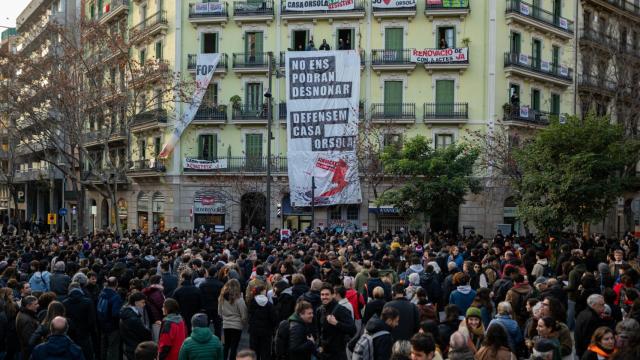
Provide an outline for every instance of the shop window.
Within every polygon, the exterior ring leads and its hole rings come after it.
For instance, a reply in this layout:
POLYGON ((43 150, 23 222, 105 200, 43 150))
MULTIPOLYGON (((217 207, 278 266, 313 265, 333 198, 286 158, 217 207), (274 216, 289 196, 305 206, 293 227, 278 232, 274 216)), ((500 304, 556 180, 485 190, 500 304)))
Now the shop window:
POLYGON ((359 205, 348 205, 347 208, 347 220, 358 220, 359 218, 359 205))

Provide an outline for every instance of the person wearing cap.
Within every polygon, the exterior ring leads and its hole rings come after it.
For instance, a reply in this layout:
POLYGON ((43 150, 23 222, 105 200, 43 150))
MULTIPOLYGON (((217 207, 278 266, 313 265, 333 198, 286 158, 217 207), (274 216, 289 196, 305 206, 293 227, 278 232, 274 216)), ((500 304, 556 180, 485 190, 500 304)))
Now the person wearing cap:
POLYGON ((209 320, 206 314, 202 313, 196 313, 191 319, 192 333, 184 342, 180 350, 178 360, 223 360, 223 347, 218 337, 213 334, 209 328, 209 320))
POLYGON ((62 302, 66 310, 66 315, 69 320, 69 336, 77 345, 81 347, 87 360, 93 360, 94 354, 92 337, 96 335, 96 317, 94 304, 92 300, 86 296, 78 283, 72 282, 69 287, 69 294, 66 299, 62 302))
POLYGON ((474 355, 480 347, 484 338, 485 330, 482 321, 482 314, 480 309, 476 307, 468 307, 465 318, 460 324, 458 331, 465 337, 468 347, 474 355))
POLYGON ((129 296, 127 306, 123 307, 120 312, 120 334, 122 339, 123 351, 126 360, 134 360, 134 353, 137 346, 142 342, 152 340, 152 336, 151 331, 144 326, 142 317, 145 310, 146 298, 144 294, 140 292, 134 292, 129 296))

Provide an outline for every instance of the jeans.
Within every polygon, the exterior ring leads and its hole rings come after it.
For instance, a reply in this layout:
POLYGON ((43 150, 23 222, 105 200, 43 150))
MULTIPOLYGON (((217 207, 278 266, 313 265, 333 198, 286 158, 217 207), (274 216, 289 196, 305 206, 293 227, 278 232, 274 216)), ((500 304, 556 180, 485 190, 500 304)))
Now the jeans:
POLYGON ((270 336, 264 335, 250 334, 250 348, 255 351, 257 356, 257 360, 271 360, 271 351, 272 337, 270 336))
POLYGON ((567 325, 571 331, 573 331, 575 327, 575 315, 576 302, 571 300, 568 300, 568 308, 567 321, 567 325))
POLYGON ((118 329, 110 333, 101 333, 101 360, 119 360, 121 352, 120 349, 120 335, 118 329))
POLYGON ((224 329, 224 360, 235 360, 240 340, 241 340, 242 330, 236 329, 224 329))

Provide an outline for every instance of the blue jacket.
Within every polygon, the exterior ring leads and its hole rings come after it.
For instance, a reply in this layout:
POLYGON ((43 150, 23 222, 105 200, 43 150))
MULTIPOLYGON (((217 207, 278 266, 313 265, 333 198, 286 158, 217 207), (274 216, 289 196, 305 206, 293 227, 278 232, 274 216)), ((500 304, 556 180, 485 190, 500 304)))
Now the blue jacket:
POLYGON ((104 288, 100 293, 98 300, 98 305, 99 305, 101 299, 106 299, 108 303, 107 313, 100 313, 100 306, 98 306, 97 312, 97 315, 99 326, 103 332, 110 333, 119 329, 120 315, 120 311, 123 305, 123 301, 119 294, 114 290, 110 288, 104 288))
POLYGON ((495 319, 490 322, 489 326, 492 326, 494 324, 501 325, 507 332, 511 349, 515 351, 520 344, 521 344, 523 340, 523 336, 518 324, 517 321, 513 320, 510 315, 496 315, 495 319))
POLYGON ((83 360, 85 359, 84 355, 80 347, 73 343, 73 342, 67 335, 51 335, 46 342, 35 347, 31 356, 31 360, 58 360, 56 359, 65 360, 70 359, 83 360))
POLYGON ((51 273, 47 271, 42 272, 38 271, 31 276, 29 280, 29 284, 33 292, 48 292, 50 288, 50 279, 51 273))
POLYGON ((457 305, 460 310, 460 314, 466 314, 467 309, 470 307, 476 295, 476 291, 472 289, 468 284, 463 286, 458 286, 457 289, 452 292, 449 297, 449 303, 457 305))
POLYGON ((452 261, 455 262, 458 269, 462 269, 463 268, 464 258, 462 254, 460 253, 458 253, 458 255, 454 257, 451 255, 449 255, 447 259, 447 263, 452 261))

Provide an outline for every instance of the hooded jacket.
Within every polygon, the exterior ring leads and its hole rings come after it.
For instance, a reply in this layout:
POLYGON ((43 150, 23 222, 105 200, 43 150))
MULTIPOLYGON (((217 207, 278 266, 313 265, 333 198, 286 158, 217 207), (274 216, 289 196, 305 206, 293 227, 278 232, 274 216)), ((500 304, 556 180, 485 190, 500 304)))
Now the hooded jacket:
POLYGON ((169 314, 163 319, 158 344, 159 360, 177 360, 180 349, 186 337, 186 327, 183 318, 178 314, 169 314))
POLYGON ((161 321, 163 317, 162 308, 164 303, 165 297, 163 292, 164 288, 158 284, 154 284, 142 290, 143 294, 147 297, 147 307, 149 314, 149 319, 150 323, 154 323, 157 321, 161 321))
POLYGON ((325 357, 331 357, 335 356, 335 360, 346 359, 346 350, 347 337, 355 335, 356 331, 355 323, 348 310, 344 307, 340 305, 334 299, 331 302, 318 308, 316 312, 316 317, 318 325, 320 346, 322 347, 325 357), (333 315, 337 321, 337 325, 331 325, 327 320, 328 315, 333 315))
POLYGON ((254 297, 249 307, 249 334, 252 336, 261 336, 270 337, 273 335, 274 329, 278 327, 277 315, 273 306, 265 295, 260 294, 254 297))
POLYGON ((320 291, 309 290, 300 296, 300 300, 301 299, 308 302, 313 306, 314 312, 315 312, 317 308, 321 305, 320 295, 320 291))
POLYGON ((135 349, 139 343, 151 340, 152 336, 151 332, 144 325, 142 319, 142 315, 137 312, 139 311, 132 306, 126 306, 120 310, 120 333, 123 345, 123 351, 127 358, 134 358, 135 349))
POLYGON ((460 310, 460 314, 465 314, 467 310, 471 305, 476 295, 476 291, 472 289, 469 285, 463 285, 457 287, 457 289, 452 292, 449 297, 449 303, 457 305, 460 310))
POLYGON ((366 325, 365 329, 368 334, 372 336, 376 333, 380 331, 388 331, 390 334, 381 335, 373 339, 373 360, 386 360, 390 358, 392 353, 392 347, 394 342, 391 334, 392 328, 388 325, 382 320, 375 315, 366 325))
POLYGON ((545 267, 550 266, 547 259, 543 259, 539 259, 534 265, 531 273, 534 280, 535 279, 542 276, 543 276, 545 267))
POLYGON ((209 328, 199 327, 193 328, 193 330, 190 337, 185 340, 179 352, 179 360, 223 360, 223 348, 219 338, 212 334, 211 330, 209 328))
POLYGON ((496 323, 503 326, 507 333, 509 341, 510 349, 515 350, 522 343, 523 339, 523 335, 521 330, 517 322, 510 317, 512 316, 499 314, 489 323, 489 327, 496 323))
POLYGON ((85 296, 81 289, 75 288, 69 294, 67 298, 63 301, 66 311, 66 317, 70 320, 69 333, 70 338, 77 344, 82 347, 85 352, 89 350, 90 352, 90 344, 85 345, 84 343, 95 333, 96 319, 94 304, 89 297, 85 296))
POLYGON ((289 317, 289 343, 288 352, 290 360, 310 360, 315 348, 315 344, 306 337, 313 334, 309 326, 301 319, 296 312, 289 317))
POLYGON ((70 338, 64 335, 53 335, 48 338, 47 342, 36 346, 31 356, 31 360, 65 360, 69 359, 84 360, 85 358, 80 347, 74 344, 70 338))
POLYGON ((292 288, 290 287, 281 292, 275 299, 274 304, 274 308, 276 312, 278 325, 282 320, 285 320, 289 318, 291 314, 293 314, 296 302, 296 299, 292 295, 292 288))

